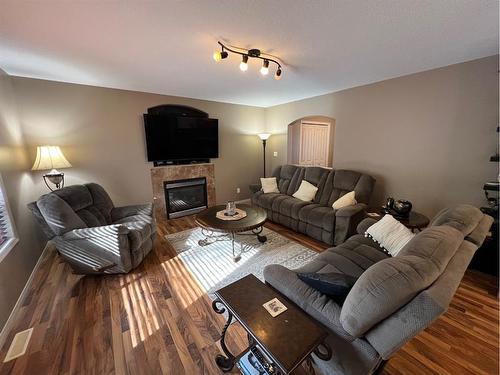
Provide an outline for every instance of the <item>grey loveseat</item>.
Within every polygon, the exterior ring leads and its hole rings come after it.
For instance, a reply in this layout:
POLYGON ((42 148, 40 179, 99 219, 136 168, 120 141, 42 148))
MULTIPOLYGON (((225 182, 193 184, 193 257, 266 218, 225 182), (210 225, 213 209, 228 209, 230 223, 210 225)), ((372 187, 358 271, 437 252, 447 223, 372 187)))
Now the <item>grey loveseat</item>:
POLYGON ((394 257, 387 256, 371 239, 362 236, 368 226, 374 223, 373 219, 366 219, 358 225, 358 233, 339 246, 326 250, 301 269, 291 270, 279 265, 268 265, 264 271, 265 280, 329 329, 330 333, 327 342, 333 350, 332 359, 326 362, 313 357, 314 362, 323 374, 370 374, 402 346, 446 311, 451 300, 474 253, 484 240, 493 220, 478 209, 468 205, 460 205, 440 212, 431 222, 430 227, 419 233, 394 257), (296 275, 300 272, 334 272, 347 274, 358 278, 343 303, 338 303, 305 284, 296 275))
POLYGON ((151 251, 156 232, 156 228, 152 203, 139 205, 120 207, 115 207, 107 192, 100 185, 93 183, 69 186, 42 196, 35 202, 27 205, 37 220, 48 239, 52 240, 60 254, 72 267, 75 273, 87 274, 118 273, 126 273, 140 264, 146 255, 151 251))
POLYGON ((279 166, 271 175, 276 178, 280 193, 263 193, 260 184, 250 185, 252 204, 260 207, 266 210, 270 220, 283 225, 328 244, 339 244, 343 242, 354 233, 357 225, 365 217, 365 211, 373 190, 375 179, 368 175, 349 170, 335 170, 318 167, 304 167, 292 165, 279 166), (291 196, 298 190, 303 179, 319 188, 313 202, 305 202, 291 196), (355 191, 355 196, 358 204, 337 210, 332 209, 332 205, 339 197, 351 191, 355 191))

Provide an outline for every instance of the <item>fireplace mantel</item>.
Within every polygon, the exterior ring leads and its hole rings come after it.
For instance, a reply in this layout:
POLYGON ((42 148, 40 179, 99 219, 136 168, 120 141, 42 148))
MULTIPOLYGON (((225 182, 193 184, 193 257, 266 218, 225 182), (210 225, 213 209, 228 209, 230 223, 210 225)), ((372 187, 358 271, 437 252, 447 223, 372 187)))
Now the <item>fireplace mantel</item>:
POLYGON ((179 165, 175 165, 151 168, 151 177, 153 192, 153 198, 155 205, 155 213, 157 217, 167 217, 167 211, 165 199, 164 182, 186 179, 205 177, 207 184, 207 202, 209 207, 210 207, 216 204, 215 190, 215 178, 214 163, 204 163, 206 164, 179 165))

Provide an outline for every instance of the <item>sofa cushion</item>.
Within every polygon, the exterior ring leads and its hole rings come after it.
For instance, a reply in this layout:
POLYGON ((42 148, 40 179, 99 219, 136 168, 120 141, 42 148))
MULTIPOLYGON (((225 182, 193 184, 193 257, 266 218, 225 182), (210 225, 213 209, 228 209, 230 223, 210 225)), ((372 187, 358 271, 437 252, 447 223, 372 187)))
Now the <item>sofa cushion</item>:
POLYGON ((329 207, 324 207, 320 206, 312 209, 309 213, 307 220, 308 223, 320 228, 322 228, 330 232, 334 232, 335 222, 335 210, 329 207))
POLYGON ((363 274, 366 270, 376 263, 388 258, 386 254, 371 246, 374 242, 360 235, 357 235, 350 238, 344 243, 336 247, 327 250, 318 255, 307 265, 297 270, 299 272, 334 272, 343 273, 354 277, 358 277, 363 274))
POLYGON ((464 204, 462 205, 458 205, 450 208, 446 208, 439 212, 431 221, 430 226, 448 225, 462 232, 466 236, 470 234, 477 226, 484 215, 479 209, 473 206, 464 204))
POLYGON ((413 232, 398 221, 391 215, 384 215, 381 220, 378 221, 369 227, 366 231, 365 235, 369 236, 382 247, 387 250, 389 254, 393 256, 397 255, 404 246, 411 241, 411 240, 415 235, 413 232))
POLYGON ((48 195, 56 195, 65 201, 73 210, 73 211, 77 211, 92 205, 93 201, 91 193, 85 185, 71 185, 59 190, 55 190, 54 192, 48 195))
POLYGON ((152 224, 154 220, 152 215, 140 214, 135 214, 137 215, 133 215, 127 216, 113 222, 113 224, 124 224, 132 222, 145 222, 151 224, 152 224))
POLYGON ((276 177, 272 177, 268 178, 260 178, 263 193, 265 194, 270 193, 278 193, 280 192, 278 188, 277 183, 276 177))
POLYGON ((272 207, 273 210, 281 214, 292 218, 298 220, 299 218, 299 213, 301 209, 307 205, 312 204, 309 202, 305 202, 299 199, 293 197, 285 196, 281 196, 274 199, 272 207))
POLYGON ((359 203, 364 203, 368 205, 375 181, 371 176, 365 175, 358 172, 347 170, 333 170, 326 180, 324 191, 320 200, 320 204, 325 205, 332 206, 335 201, 343 195, 351 191, 355 191, 356 201, 359 203))
POLYGON ((342 308, 340 320, 345 330, 355 337, 359 337, 376 324, 398 310, 407 303, 421 291, 431 285, 441 274, 449 261, 463 241, 463 235, 455 229, 447 226, 442 226, 427 229, 415 236, 400 252, 398 256, 382 260, 367 269, 359 278, 347 297, 342 308))
POLYGON ((262 207, 266 209, 270 209, 272 208, 273 200, 278 197, 283 196, 284 196, 284 194, 278 193, 269 193, 267 194, 261 194, 255 197, 255 200, 258 206, 262 207))
POLYGON ((341 208, 357 204, 357 202, 355 198, 355 193, 356 192, 352 191, 345 194, 340 197, 332 204, 332 208, 337 210, 341 208))
MULTIPOLYGON (((311 214, 312 210, 316 209, 314 208, 322 207, 322 206, 318 204, 311 203, 307 205, 306 205, 300 210, 298 215, 300 221, 307 223, 309 222, 309 217, 311 214)), ((332 210, 331 207, 330 210, 332 210)))
POLYGON ((110 225, 111 221, 111 212, 114 208, 114 204, 108 194, 102 186, 98 184, 94 183, 89 183, 85 185, 88 189, 92 197, 92 205, 97 208, 105 219, 105 223, 110 225))
POLYGON ((103 226, 111 223, 96 206, 91 205, 83 209, 76 211, 76 214, 85 222, 88 227, 103 226))
POLYGON ((62 235, 65 233, 74 229, 84 228, 88 227, 83 220, 79 217, 68 203, 58 195, 54 194, 47 194, 43 196, 36 202, 37 206, 50 229, 58 236, 62 235))
POLYGON ((302 180, 298 190, 293 194, 293 198, 294 197, 301 200, 305 202, 311 202, 314 198, 318 189, 317 187, 305 180, 302 180))
POLYGON ((284 165, 277 168, 273 175, 273 176, 277 177, 279 191, 283 194, 287 194, 292 178, 299 168, 298 166, 290 165, 284 165))
POLYGON ((111 211, 113 207, 113 203, 104 189, 99 185, 95 183, 91 183, 83 185, 72 185, 59 190, 54 191, 53 193, 65 201, 86 224, 88 227, 105 225, 111 223, 111 211))
POLYGON ((281 293, 287 297, 307 313, 340 336, 349 340, 352 339, 343 328, 339 320, 341 310, 341 306, 335 301, 312 288, 298 278, 296 271, 290 270, 281 265, 273 264, 265 267, 263 273, 266 281, 281 293))
POLYGON ((352 287, 356 283, 357 278, 346 274, 333 272, 329 273, 316 273, 298 273, 299 279, 320 292, 338 301, 343 301, 352 287))

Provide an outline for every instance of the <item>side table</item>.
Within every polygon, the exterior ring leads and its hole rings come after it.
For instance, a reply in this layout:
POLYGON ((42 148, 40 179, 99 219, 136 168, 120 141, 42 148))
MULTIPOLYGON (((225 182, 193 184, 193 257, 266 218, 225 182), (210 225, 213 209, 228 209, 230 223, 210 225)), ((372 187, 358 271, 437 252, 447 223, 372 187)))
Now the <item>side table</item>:
MULTIPOLYGON (((416 231, 420 231, 429 225, 430 221, 428 217, 420 213, 413 211, 411 211, 408 217, 398 217, 393 215, 393 217, 405 226, 414 232, 416 231)), ((374 219, 378 220, 383 217, 386 213, 380 208, 371 208, 373 209, 368 209, 367 216, 374 219)))

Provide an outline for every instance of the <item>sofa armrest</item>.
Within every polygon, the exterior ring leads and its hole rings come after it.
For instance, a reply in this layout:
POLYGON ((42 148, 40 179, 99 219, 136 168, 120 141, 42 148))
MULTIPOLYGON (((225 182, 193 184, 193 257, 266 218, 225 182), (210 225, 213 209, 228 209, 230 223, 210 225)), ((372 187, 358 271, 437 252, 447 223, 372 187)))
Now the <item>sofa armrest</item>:
POLYGON ((357 203, 357 204, 344 207, 341 208, 336 211, 336 217, 351 217, 359 213, 360 211, 364 213, 365 209, 366 211, 367 205, 363 203, 357 203))
POLYGON ((128 235, 134 232, 122 224, 115 224, 105 226, 89 228, 75 229, 61 236, 57 236, 53 240, 59 253, 69 262, 76 273, 127 273, 132 268, 131 255, 131 242, 128 235))
POLYGON ((335 228, 334 245, 338 245, 344 242, 352 235, 356 233, 356 228, 359 223, 365 218, 367 205, 363 203, 358 203, 354 205, 347 206, 337 210, 335 214, 336 218, 335 223, 335 228))
POLYGON ((262 189, 261 184, 250 184, 249 186, 249 190, 250 190, 252 194, 256 193, 262 189))
POLYGON ((148 203, 146 204, 136 205, 132 205, 113 208, 111 212, 111 217, 112 221, 119 220, 126 217, 136 215, 142 215, 153 216, 153 203, 148 203))
POLYGON ((334 301, 302 281, 298 277, 296 272, 283 266, 274 264, 276 265, 269 265, 264 268, 264 277, 267 283, 284 295, 312 317, 336 333, 351 341, 352 337, 342 328, 339 318, 340 316, 341 306, 334 301))
POLYGON ((113 224, 104 226, 78 229, 75 229, 71 231, 64 234, 61 238, 66 241, 87 239, 100 238, 113 237, 117 237, 120 235, 127 235, 130 230, 125 226, 121 224, 113 224))
POLYGON ((368 228, 377 222, 377 220, 373 218, 365 218, 358 224, 356 229, 358 234, 364 234, 368 228))

